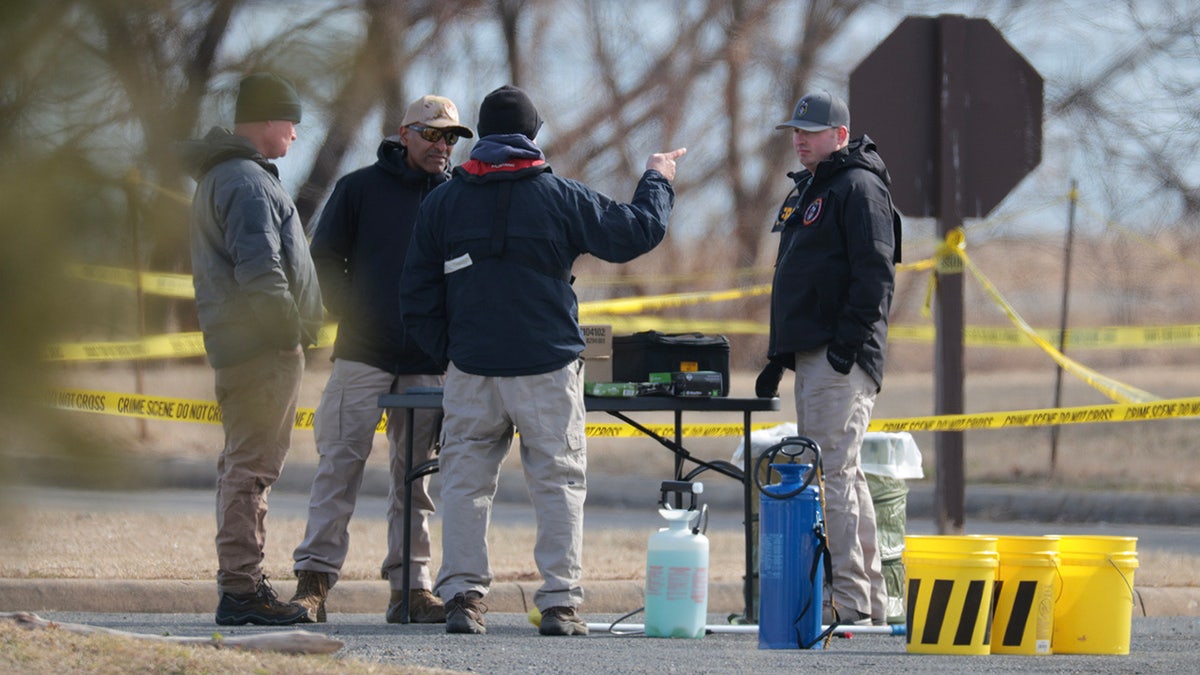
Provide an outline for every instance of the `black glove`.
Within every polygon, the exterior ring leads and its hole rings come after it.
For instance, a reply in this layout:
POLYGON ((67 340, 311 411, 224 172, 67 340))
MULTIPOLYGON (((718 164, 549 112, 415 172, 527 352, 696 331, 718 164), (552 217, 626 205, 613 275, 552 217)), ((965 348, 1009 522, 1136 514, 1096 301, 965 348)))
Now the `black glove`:
POLYGON ((849 374, 856 360, 857 354, 857 350, 846 345, 835 341, 828 345, 826 356, 828 361, 834 370, 844 375, 849 374))
POLYGON ((755 384, 755 392, 757 397, 764 398, 773 398, 779 396, 778 387, 782 379, 784 371, 784 367, 773 362, 769 362, 760 373, 757 378, 755 384))

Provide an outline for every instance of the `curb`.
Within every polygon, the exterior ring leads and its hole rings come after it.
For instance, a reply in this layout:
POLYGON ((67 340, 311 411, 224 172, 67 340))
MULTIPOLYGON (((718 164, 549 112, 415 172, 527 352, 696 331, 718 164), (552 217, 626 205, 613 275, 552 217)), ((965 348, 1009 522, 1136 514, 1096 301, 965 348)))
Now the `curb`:
MULTIPOLYGON (((218 597, 215 582, 194 580, 27 579, 0 579, 0 611, 138 613, 207 613, 215 611, 218 597)), ((1135 587, 1133 617, 1200 617, 1200 587, 1135 587)), ((331 591, 327 604, 328 612, 356 614, 385 613, 390 593, 388 581, 341 581, 331 591)), ((639 580, 585 582, 586 601, 581 609, 586 613, 623 614, 643 607, 643 585, 639 580)), ((485 600, 490 612, 525 614, 530 609, 538 582, 501 582, 493 586, 485 600)), ((716 582, 709 585, 708 612, 719 614, 740 614, 744 611, 741 582, 716 582)), ((281 598, 291 598, 295 589, 295 580, 280 580, 272 584, 281 598)))

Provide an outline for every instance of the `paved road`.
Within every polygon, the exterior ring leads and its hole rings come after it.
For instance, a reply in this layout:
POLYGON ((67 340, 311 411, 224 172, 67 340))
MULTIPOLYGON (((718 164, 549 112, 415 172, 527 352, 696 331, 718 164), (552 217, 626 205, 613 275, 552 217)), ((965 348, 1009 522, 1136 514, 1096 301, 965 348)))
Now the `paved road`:
MULTIPOLYGON (((620 636, 598 631, 587 637, 551 638, 540 637, 522 614, 489 614, 487 636, 447 635, 441 625, 385 625, 377 614, 330 614, 330 623, 308 627, 310 631, 342 640, 347 644, 336 656, 372 662, 487 673, 566 672, 582 675, 618 673, 708 673, 797 672, 815 668, 842 672, 920 673, 940 672, 1003 673, 1034 671, 1044 673, 1167 673, 1196 672, 1200 647, 1200 618, 1134 618, 1129 655, 972 656, 907 654, 904 637, 865 635, 834 639, 825 651, 759 650, 755 634, 713 634, 697 640, 620 636)), ((211 637, 214 631, 210 614, 110 614, 51 612, 39 614, 44 618, 62 622, 84 623, 140 633, 211 637)), ((220 632, 227 637, 279 630, 254 627, 221 627, 220 632)), ((615 620, 617 616, 593 615, 587 619, 596 623, 615 620)), ((723 619, 713 616, 712 624, 723 619)))

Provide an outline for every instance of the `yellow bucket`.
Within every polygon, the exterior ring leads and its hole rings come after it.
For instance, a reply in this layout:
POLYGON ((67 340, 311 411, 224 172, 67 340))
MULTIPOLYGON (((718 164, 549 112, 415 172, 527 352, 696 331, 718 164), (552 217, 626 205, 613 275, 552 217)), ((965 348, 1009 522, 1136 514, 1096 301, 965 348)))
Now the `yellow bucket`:
POLYGON ((991 654, 1052 655, 1052 640, 1058 560, 1058 538, 1051 536, 997 536, 999 562, 994 600, 993 632, 991 654))
POLYGON ((1137 567, 1136 537, 1116 536, 1063 536, 1059 537, 1062 589, 1055 605, 1052 648, 1055 653, 1085 654, 1129 654, 1131 623, 1134 605, 1134 571, 1137 567))
POLYGON ((903 558, 908 580, 906 633, 907 651, 913 653, 971 655, 986 655, 990 653, 993 591, 998 565, 997 541, 993 536, 906 536, 903 558))

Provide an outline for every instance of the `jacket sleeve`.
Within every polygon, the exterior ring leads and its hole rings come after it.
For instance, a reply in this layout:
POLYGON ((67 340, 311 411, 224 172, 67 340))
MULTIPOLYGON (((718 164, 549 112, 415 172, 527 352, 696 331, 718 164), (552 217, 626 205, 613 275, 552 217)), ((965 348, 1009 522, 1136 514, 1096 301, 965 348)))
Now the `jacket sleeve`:
POLYGON ((580 217, 575 220, 574 244, 583 252, 589 253, 605 261, 618 263, 627 262, 655 248, 665 236, 674 200, 674 191, 669 181, 659 171, 647 170, 640 179, 630 203, 621 203, 580 185, 578 212, 580 217))
POLYGON ((439 245, 430 223, 427 200, 420 210, 405 261, 400 283, 400 308, 405 329, 413 340, 443 369, 448 365, 448 321, 445 303, 446 291, 443 247, 439 245))
POLYGON ((358 215, 356 201, 347 182, 343 179, 337 183, 319 218, 311 246, 311 252, 326 308, 335 316, 344 318, 349 310, 348 302, 351 297, 351 280, 353 272, 351 260, 357 232, 358 215))
POLYGON ((876 175, 860 172, 863 178, 852 182, 844 207, 845 237, 850 273, 846 301, 838 320, 834 340, 856 350, 870 338, 878 322, 886 319, 887 303, 893 292, 895 270, 894 263, 897 243, 894 226, 895 216, 886 188, 876 175))
POLYGON ((258 326, 258 331, 268 344, 280 349, 290 349, 301 343, 301 319, 296 300, 291 293, 289 282, 283 266, 282 230, 286 214, 282 209, 294 207, 280 203, 262 185, 242 183, 227 203, 231 204, 226 221, 225 244, 233 260, 235 280, 244 294, 258 326))

